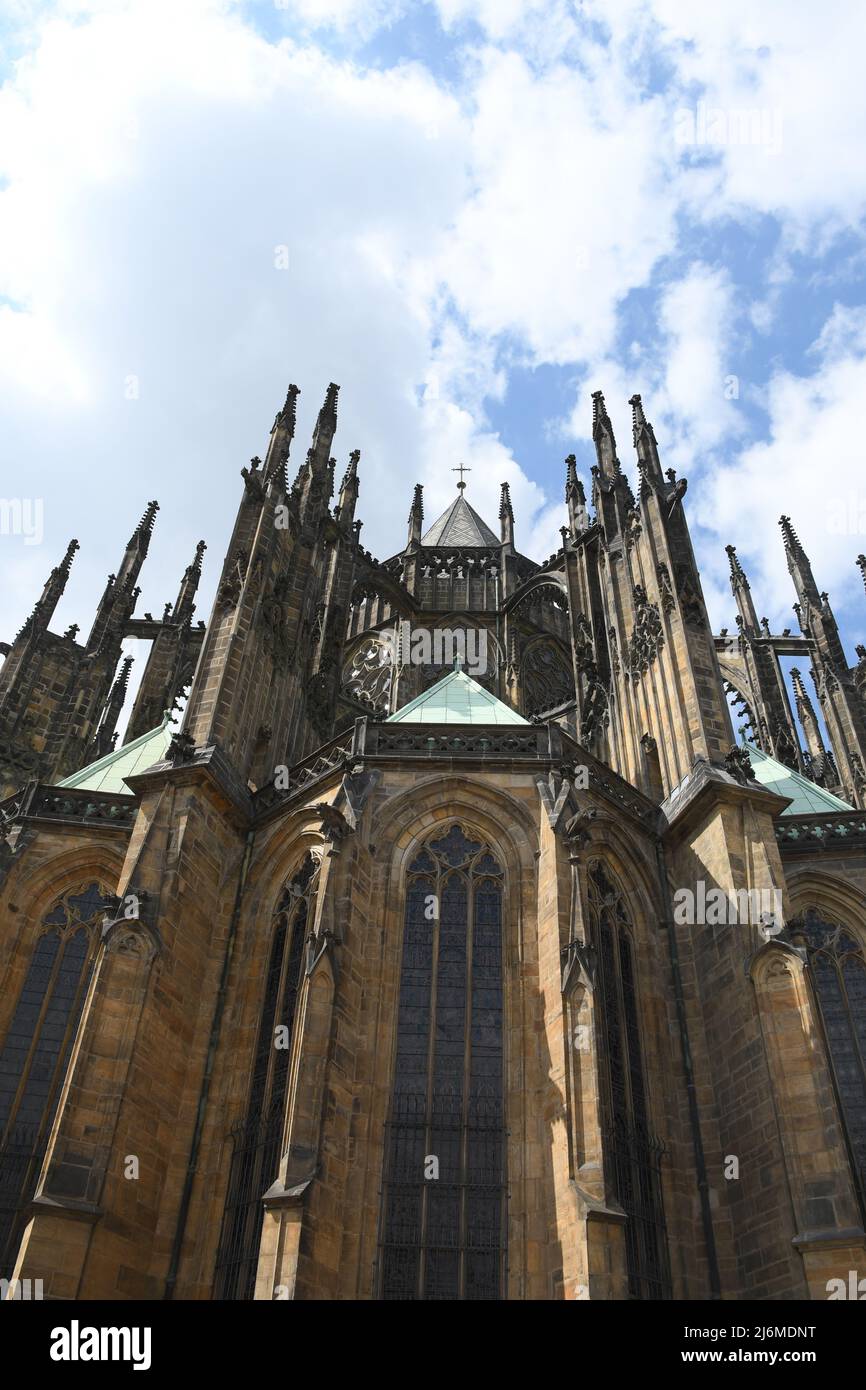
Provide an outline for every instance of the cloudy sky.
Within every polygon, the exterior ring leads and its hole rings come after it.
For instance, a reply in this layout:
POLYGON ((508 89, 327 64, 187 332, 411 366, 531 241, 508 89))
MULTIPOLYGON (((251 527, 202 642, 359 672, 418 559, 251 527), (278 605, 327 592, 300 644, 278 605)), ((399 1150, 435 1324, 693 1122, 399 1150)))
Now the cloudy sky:
POLYGON ((734 626, 724 544, 736 543, 760 611, 778 628, 797 624, 776 520, 789 511, 841 621, 849 652, 866 637, 866 598, 854 559, 866 546, 861 400, 866 396, 865 87, 860 70, 866 11, 849 0, 727 0, 723 6, 678 0, 5 0, 0 35, 0 400, 3 420, 3 498, 43 501, 42 537, 0 534, 3 638, 10 640, 72 535, 82 544, 55 628, 90 623, 96 600, 148 498, 162 504, 138 610, 162 611, 201 536, 209 543, 198 617, 205 617, 240 496, 239 469, 264 447, 289 380, 302 387, 294 460, 300 464, 328 381, 341 384, 337 469, 360 447, 362 540, 382 559, 402 547, 414 482, 424 482, 428 523, 450 501, 458 462, 471 467, 468 497, 495 526, 500 481, 511 481, 520 549, 541 560, 558 546, 566 453, 590 479, 590 391, 604 389, 625 468, 633 471, 628 395, 641 391, 667 466, 689 477, 688 507, 714 624, 734 626))

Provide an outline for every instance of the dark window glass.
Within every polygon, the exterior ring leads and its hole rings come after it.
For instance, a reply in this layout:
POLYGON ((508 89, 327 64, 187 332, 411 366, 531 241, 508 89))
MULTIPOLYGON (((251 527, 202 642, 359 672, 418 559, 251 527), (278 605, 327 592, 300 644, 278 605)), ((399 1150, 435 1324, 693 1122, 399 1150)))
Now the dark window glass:
POLYGON ((589 873, 590 932, 598 960, 596 993, 606 1177, 611 1193, 627 1214, 625 1237, 629 1290, 633 1298, 662 1299, 671 1296, 660 1170, 664 1147, 650 1131, 644 1077, 631 931, 622 895, 602 864, 595 863, 589 873))
POLYGON ((504 1258, 504 1150, 502 935, 502 871, 489 851, 454 824, 444 836, 430 842, 410 865, 405 911, 394 1082, 388 1123, 380 1257, 380 1294, 385 1300, 501 1299, 504 1258))
POLYGON ((19 1244, 22 1212, 34 1195, 89 983, 101 922, 114 900, 95 882, 59 898, 42 921, 42 933, 36 941, 27 974, 0 1052, 0 1275, 7 1277, 19 1244))
POLYGON ((254 1058, 246 1118, 232 1133, 232 1158, 216 1268, 215 1296, 222 1299, 251 1300, 254 1292, 263 1215, 262 1198, 278 1174, 295 1012, 303 965, 304 948, 318 881, 318 861, 309 854, 300 869, 283 891, 276 911, 260 1025, 254 1058))
POLYGON ((860 1201, 866 1213, 866 958, 862 945, 844 926, 826 920, 816 908, 809 908, 802 916, 791 923, 788 934, 793 944, 807 951, 813 986, 823 1024, 831 1070, 860 1201))

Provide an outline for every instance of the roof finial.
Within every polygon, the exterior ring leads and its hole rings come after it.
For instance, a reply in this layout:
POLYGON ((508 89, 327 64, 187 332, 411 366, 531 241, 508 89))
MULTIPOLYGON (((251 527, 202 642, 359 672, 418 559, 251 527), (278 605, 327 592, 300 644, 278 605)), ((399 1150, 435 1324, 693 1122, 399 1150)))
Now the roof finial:
POLYGON ((472 470, 464 466, 461 462, 458 468, 455 468, 451 470, 460 474, 460 479, 457 485, 458 489, 462 492, 465 488, 467 486, 463 478, 463 474, 472 470))

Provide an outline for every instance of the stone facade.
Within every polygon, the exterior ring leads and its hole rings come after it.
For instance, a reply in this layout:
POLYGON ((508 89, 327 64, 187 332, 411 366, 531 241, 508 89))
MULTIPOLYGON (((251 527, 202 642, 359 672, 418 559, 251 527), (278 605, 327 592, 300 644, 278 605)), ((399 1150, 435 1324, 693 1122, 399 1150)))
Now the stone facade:
POLYGON ((208 625, 190 624, 204 543, 163 619, 134 619, 135 586, 156 511, 151 503, 108 587, 88 643, 47 631, 74 553, 74 542, 7 656, 0 685, 5 800, 0 805, 0 1239, 6 1276, 42 1279, 46 1297, 91 1299, 656 1298, 826 1298, 828 1280, 865 1270, 866 1070, 866 845, 863 690, 789 522, 782 529, 801 608, 801 636, 773 635, 757 621, 745 574, 730 550, 739 637, 711 633, 683 508, 684 481, 662 471, 653 430, 632 398, 639 493, 628 486, 603 398, 594 397, 593 515, 570 457, 562 549, 540 566, 516 551, 511 498, 503 485, 499 540, 463 497, 425 534, 422 488, 415 488, 405 549, 381 563, 359 544, 359 453, 352 453, 333 507, 337 386, 329 387, 304 464, 288 486, 297 387, 276 417, 265 461, 252 460, 208 625), (122 638, 132 632, 154 640, 126 739, 141 736, 189 688, 184 720, 165 760, 130 778, 121 794, 56 784, 110 749, 129 670, 116 674, 122 638), (522 720, 388 719, 445 677, 456 654, 484 652, 475 680, 522 720), (746 709, 753 744, 829 793, 824 811, 788 815, 786 799, 758 783, 733 736, 725 683, 746 709), (681 913, 682 893, 779 896, 781 918, 712 921, 681 913), (788 654, 812 663, 831 749, 800 682, 795 720, 778 659, 788 654), (412 648, 417 633, 449 634, 445 645, 412 648))

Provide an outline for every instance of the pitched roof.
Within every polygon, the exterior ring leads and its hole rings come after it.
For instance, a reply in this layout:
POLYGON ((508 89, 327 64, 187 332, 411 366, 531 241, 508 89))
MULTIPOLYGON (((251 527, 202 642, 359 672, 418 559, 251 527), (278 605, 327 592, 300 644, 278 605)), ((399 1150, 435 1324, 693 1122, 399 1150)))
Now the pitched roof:
POLYGON ((778 795, 790 799, 791 803, 781 814, 785 816, 813 814, 854 809, 847 803, 751 744, 746 744, 754 776, 759 783, 778 795))
POLYGON ((494 724, 527 725, 527 721, 462 671, 456 669, 390 717, 386 722, 489 725, 494 724))
POLYGON ((166 713, 161 725, 109 753, 60 782, 58 786, 112 793, 131 793, 125 782, 125 778, 144 771, 165 758, 174 729, 169 725, 170 713, 166 713))
POLYGON ((499 537, 493 532, 465 499, 462 492, 421 538, 421 544, 427 546, 444 546, 451 545, 488 547, 501 545, 499 537))

